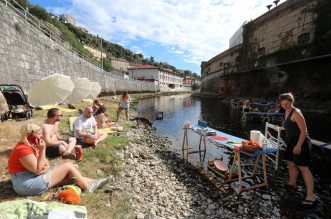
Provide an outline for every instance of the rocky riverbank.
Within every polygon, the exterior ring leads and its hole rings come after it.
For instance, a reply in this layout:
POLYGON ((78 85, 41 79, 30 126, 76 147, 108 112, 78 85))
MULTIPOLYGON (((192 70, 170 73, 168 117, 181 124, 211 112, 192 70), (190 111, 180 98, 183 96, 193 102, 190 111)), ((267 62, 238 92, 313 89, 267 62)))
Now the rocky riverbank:
MULTIPOLYGON (((158 137, 152 132, 147 131, 144 129, 134 129, 126 135, 134 141, 119 154, 125 163, 125 169, 122 174, 119 181, 110 190, 124 190, 129 196, 131 209, 133 213, 132 217, 140 219, 151 219, 166 218, 168 219, 191 218, 280 218, 284 219, 291 218, 324 218, 329 215, 328 204, 320 202, 316 208, 304 208, 301 204, 305 194, 305 188, 301 179, 297 189, 290 189, 286 187, 287 171, 285 163, 281 164, 279 171, 274 171, 273 165, 268 165, 268 176, 269 186, 263 188, 237 193, 237 183, 227 184, 214 177, 208 172, 183 161, 178 154, 170 151, 169 146, 172 143, 165 138, 158 137)), ((247 168, 248 167, 244 167, 244 175, 246 175, 247 168)), ((256 178, 258 182, 262 178, 256 178)), ((248 184, 254 181, 246 181, 248 184)))
POLYGON ((276 194, 259 194, 260 198, 256 198, 258 194, 254 191, 250 191, 238 194, 227 184, 219 190, 202 174, 191 164, 186 163, 175 154, 168 149, 170 142, 163 138, 156 137, 153 132, 149 132, 141 129, 135 129, 128 134, 129 138, 134 139, 134 143, 122 151, 120 155, 125 162, 126 166, 121 178, 112 189, 126 190, 129 194, 130 198, 131 207, 135 217, 140 219, 147 218, 175 218, 262 218, 280 218, 280 209, 272 202, 278 199, 276 194))

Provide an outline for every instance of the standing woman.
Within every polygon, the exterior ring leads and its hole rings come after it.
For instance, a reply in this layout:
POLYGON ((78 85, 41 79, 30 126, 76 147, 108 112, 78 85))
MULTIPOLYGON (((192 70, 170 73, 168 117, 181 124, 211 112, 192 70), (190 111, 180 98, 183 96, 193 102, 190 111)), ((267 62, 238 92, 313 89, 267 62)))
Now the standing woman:
POLYGON ((129 96, 127 91, 126 91, 121 95, 120 100, 119 106, 117 112, 117 117, 116 121, 117 123, 120 114, 122 110, 125 110, 126 121, 128 121, 128 117, 129 103, 131 99, 130 96, 129 96))
POLYGON ((314 180, 311 172, 309 168, 310 161, 311 157, 311 144, 310 139, 308 135, 306 123, 303 115, 300 110, 293 106, 294 102, 294 95, 290 92, 279 95, 279 100, 281 105, 285 110, 285 118, 283 122, 283 126, 285 129, 288 142, 286 151, 285 152, 285 159, 287 160, 289 173, 289 180, 288 185, 293 187, 296 186, 297 176, 297 169, 299 169, 303 177, 306 187, 306 197, 302 204, 310 206, 314 204, 316 200, 313 194, 314 186, 314 180))

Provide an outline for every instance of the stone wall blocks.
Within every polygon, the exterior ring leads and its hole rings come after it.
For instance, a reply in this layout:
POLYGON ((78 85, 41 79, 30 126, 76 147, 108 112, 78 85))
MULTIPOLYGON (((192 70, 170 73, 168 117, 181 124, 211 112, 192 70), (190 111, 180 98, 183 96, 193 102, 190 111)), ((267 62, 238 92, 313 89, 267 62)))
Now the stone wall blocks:
MULTIPOLYGON (((86 77, 93 81, 99 81, 103 88, 110 87, 115 91, 126 89, 131 90, 141 85, 135 86, 142 83, 125 80, 120 80, 111 76, 113 73, 106 72, 94 65, 80 58, 52 40, 47 36, 15 14, 6 8, 4 13, 0 13, 0 25, 3 29, 0 34, 0 75, 8 73, 7 77, 12 81, 22 82, 22 86, 28 89, 35 81, 39 81, 43 77, 56 73, 64 73, 69 75, 74 78, 81 77, 86 77), (108 80, 110 84, 105 85, 104 75, 108 75, 114 81, 108 80), (115 79, 119 87, 114 87, 115 79), (19 34, 24 31, 25 34, 19 34)), ((143 82, 144 89, 154 91, 154 86, 143 82)), ((2 3, 0 3, 0 8, 2 7, 2 3)))

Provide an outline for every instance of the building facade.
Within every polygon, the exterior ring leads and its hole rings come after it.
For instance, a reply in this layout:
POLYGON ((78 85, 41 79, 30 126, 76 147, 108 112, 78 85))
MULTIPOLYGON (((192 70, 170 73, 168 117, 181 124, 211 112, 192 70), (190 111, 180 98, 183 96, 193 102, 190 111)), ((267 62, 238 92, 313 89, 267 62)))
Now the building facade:
POLYGON ((100 57, 106 58, 106 53, 104 53, 99 50, 89 46, 85 45, 84 44, 84 49, 85 49, 92 53, 92 55, 98 59, 99 60, 102 58, 100 57))
POLYGON ((253 70, 281 64, 292 60, 280 59, 278 53, 290 48, 301 47, 302 58, 309 57, 304 47, 313 41, 314 35, 314 19, 316 15, 313 9, 316 4, 316 0, 287 0, 287 1, 271 9, 264 14, 240 27, 232 37, 229 42, 230 48, 207 61, 201 62, 201 91, 205 93, 220 95, 233 93, 236 88, 236 76, 229 80, 229 76, 235 74, 248 74, 253 70))
POLYGON ((113 68, 119 70, 123 71, 127 71, 128 69, 129 67, 130 69, 130 64, 126 59, 111 57, 111 64, 113 68))
POLYGON ((151 65, 136 65, 128 69, 129 73, 129 77, 132 79, 146 81, 154 82, 159 87, 161 91, 165 90, 182 88, 183 86, 183 81, 184 77, 179 75, 175 73, 170 70, 161 68, 151 65))
POLYGON ((74 17, 67 14, 62 14, 64 15, 60 15, 59 18, 62 22, 72 24, 70 25, 76 26, 76 21, 74 17))

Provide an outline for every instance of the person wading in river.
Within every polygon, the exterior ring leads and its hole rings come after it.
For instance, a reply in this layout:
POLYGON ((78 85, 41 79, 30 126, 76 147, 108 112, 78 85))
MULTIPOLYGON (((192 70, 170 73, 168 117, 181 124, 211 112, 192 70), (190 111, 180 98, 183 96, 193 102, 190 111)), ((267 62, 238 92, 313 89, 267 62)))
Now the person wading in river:
POLYGON ((311 172, 309 168, 310 161, 311 157, 311 144, 310 139, 308 135, 306 123, 303 115, 300 110, 293 106, 294 102, 294 98, 293 94, 289 92, 289 93, 280 94, 279 99, 281 105, 285 110, 285 117, 282 125, 285 129, 288 142, 287 147, 285 153, 285 159, 287 160, 289 173, 289 179, 288 186, 292 187, 296 187, 297 175, 297 169, 299 169, 303 177, 306 187, 306 197, 302 204, 304 205, 311 206, 315 204, 316 199, 313 194, 314 188, 314 180, 311 172))

